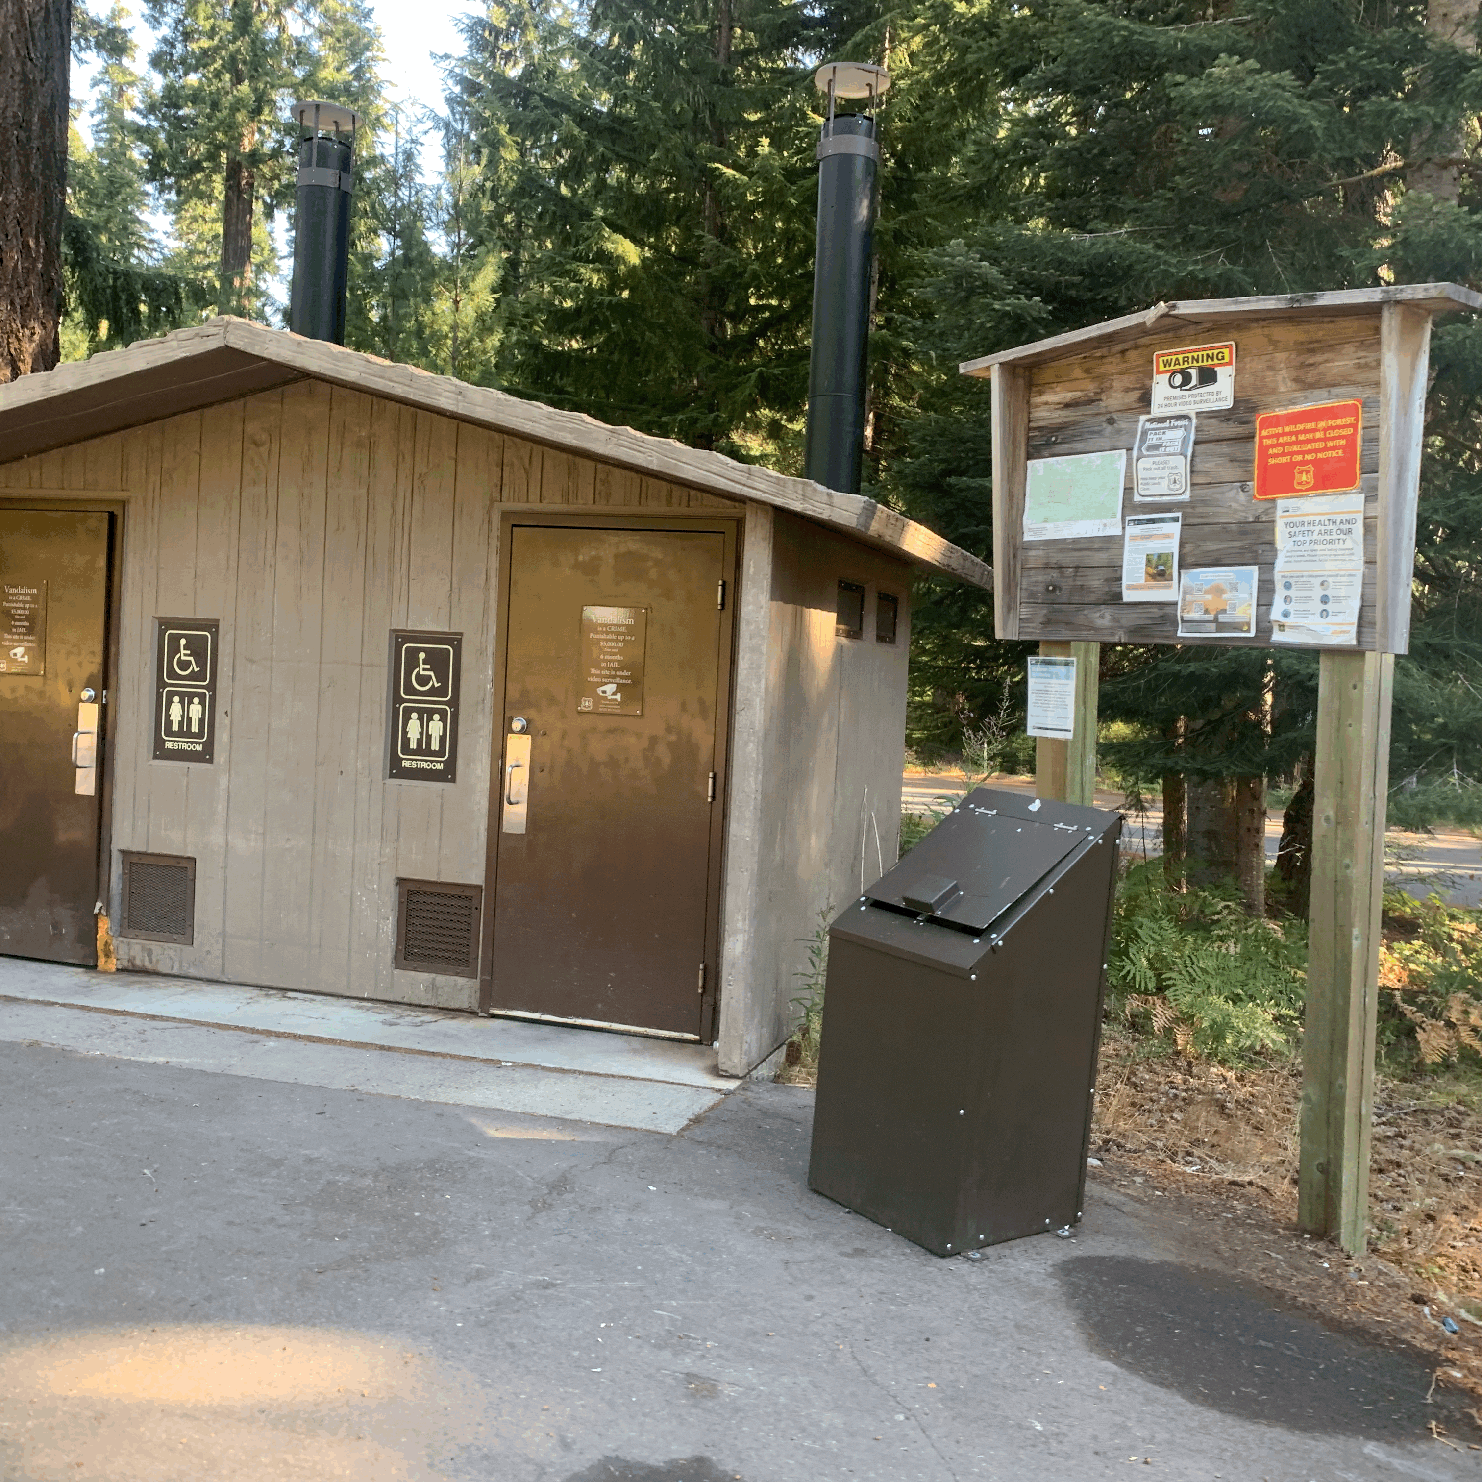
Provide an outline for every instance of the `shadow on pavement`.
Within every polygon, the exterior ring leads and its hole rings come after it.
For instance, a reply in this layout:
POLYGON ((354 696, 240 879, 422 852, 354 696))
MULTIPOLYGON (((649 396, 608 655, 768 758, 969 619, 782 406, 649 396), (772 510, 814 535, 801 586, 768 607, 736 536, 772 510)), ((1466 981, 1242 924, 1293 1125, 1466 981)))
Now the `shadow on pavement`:
POLYGON ((734 1482, 741 1474, 722 1469, 703 1455, 655 1464, 628 1461, 620 1457, 605 1457, 569 1477, 566 1482, 734 1482))
POLYGON ((1433 1419, 1448 1428, 1474 1429, 1460 1400, 1438 1387, 1427 1405, 1433 1372, 1420 1354, 1407 1346, 1384 1347, 1294 1309, 1277 1305, 1269 1293, 1205 1269, 1125 1257, 1083 1256, 1060 1262, 1055 1271, 1093 1350, 1119 1366, 1192 1401, 1236 1417, 1300 1430, 1390 1440, 1410 1440, 1433 1419))

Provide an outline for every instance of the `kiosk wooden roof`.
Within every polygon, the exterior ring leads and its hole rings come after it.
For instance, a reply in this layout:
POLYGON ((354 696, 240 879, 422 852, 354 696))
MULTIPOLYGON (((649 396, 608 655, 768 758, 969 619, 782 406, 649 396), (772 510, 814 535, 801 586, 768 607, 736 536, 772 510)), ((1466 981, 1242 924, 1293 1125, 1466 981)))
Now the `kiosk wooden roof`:
POLYGON ((844 532, 862 542, 985 589, 992 586, 990 567, 925 527, 873 501, 660 438, 316 340, 225 316, 0 387, 0 461, 7 461, 309 378, 339 385, 583 455, 712 494, 771 505, 844 532))
POLYGON ((1482 296, 1455 284, 1439 283, 1320 293, 1159 303, 1149 310, 965 362, 962 373, 992 377, 995 610, 999 638, 1111 642, 1271 643, 1270 598, 1275 547, 1271 505, 1252 498, 1256 418, 1262 413, 1345 399, 1361 400, 1360 485, 1364 495, 1365 563, 1356 647, 1398 654, 1407 650, 1418 478, 1430 327, 1433 314, 1482 306, 1482 296), (1181 566, 1255 565, 1261 569, 1256 632, 1249 637, 1180 638, 1174 603, 1123 602, 1121 592, 1122 536, 1024 542, 1022 527, 1029 460, 1133 448, 1140 416, 1150 412, 1153 352, 1219 339, 1237 343, 1234 405, 1216 412, 1201 412, 1190 472, 1191 498, 1174 508, 1183 512, 1181 566))

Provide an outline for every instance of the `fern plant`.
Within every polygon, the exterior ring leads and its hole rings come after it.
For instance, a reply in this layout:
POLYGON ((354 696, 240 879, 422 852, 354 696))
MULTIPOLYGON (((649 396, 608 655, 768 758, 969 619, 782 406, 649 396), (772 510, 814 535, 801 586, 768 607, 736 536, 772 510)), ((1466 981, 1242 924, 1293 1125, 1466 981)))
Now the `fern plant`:
POLYGON ((1170 892, 1164 884, 1160 860, 1130 867, 1119 887, 1108 979, 1113 1009, 1133 1026, 1167 1040, 1187 1055, 1234 1064, 1291 1049, 1301 1028, 1306 984, 1307 941, 1304 924, 1248 917, 1236 891, 1207 888, 1170 892))
POLYGON ((1394 889, 1386 891, 1384 910, 1385 937, 1380 956, 1379 1042, 1390 1056, 1417 1058, 1424 1067, 1482 1059, 1482 928, 1478 910, 1449 906, 1435 893, 1422 902, 1394 889))

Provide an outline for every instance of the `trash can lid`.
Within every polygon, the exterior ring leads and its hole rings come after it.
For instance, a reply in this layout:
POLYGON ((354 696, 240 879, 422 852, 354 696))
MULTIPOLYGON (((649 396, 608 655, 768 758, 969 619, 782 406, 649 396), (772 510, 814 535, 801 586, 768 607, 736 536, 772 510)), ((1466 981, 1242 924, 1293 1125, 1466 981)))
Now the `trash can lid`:
MULTIPOLYGON (((1030 800, 1011 796, 1008 804, 993 805, 1005 795, 978 791, 971 795, 864 894, 875 902, 969 931, 982 931, 1023 897, 1077 846, 1099 836, 1103 829, 1053 816, 1042 821, 1027 815, 1030 800)), ((1093 816, 1090 809, 1074 809, 1075 814, 1093 816)), ((1107 827, 1116 821, 1116 815, 1105 815, 1107 827)), ((1060 805, 1055 814, 1071 811, 1060 805)))

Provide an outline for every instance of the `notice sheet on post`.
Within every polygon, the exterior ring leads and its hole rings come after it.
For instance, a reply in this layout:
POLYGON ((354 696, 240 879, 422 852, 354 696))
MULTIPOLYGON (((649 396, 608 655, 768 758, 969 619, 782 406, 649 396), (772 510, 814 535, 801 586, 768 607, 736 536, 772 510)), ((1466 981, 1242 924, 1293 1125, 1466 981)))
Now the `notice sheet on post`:
POLYGON ((1120 534, 1122 496, 1126 473, 1127 449, 1032 460, 1027 465, 1022 534, 1025 541, 1096 537, 1120 534))
POLYGON ((1357 641, 1357 626, 1362 593, 1364 546, 1362 492, 1276 500, 1274 587, 1271 615, 1273 641, 1318 646, 1354 646, 1357 641))
POLYGON ((1178 571, 1182 514, 1164 514, 1152 515, 1129 515, 1125 523, 1122 571, 1122 599, 1127 602, 1176 601, 1178 596, 1178 571))
POLYGON ((1075 720, 1076 658, 1031 656, 1028 661, 1027 733, 1032 736, 1069 740, 1073 737, 1075 720))

